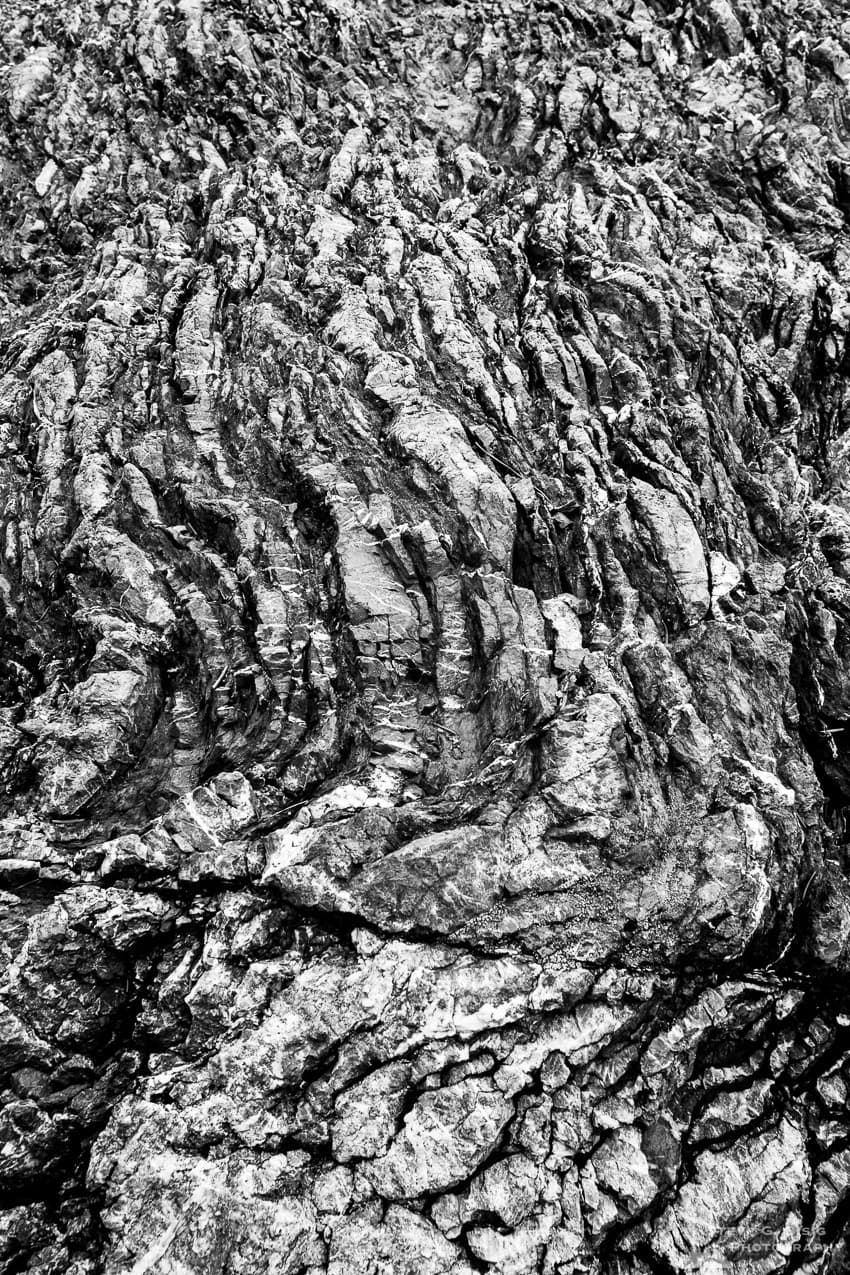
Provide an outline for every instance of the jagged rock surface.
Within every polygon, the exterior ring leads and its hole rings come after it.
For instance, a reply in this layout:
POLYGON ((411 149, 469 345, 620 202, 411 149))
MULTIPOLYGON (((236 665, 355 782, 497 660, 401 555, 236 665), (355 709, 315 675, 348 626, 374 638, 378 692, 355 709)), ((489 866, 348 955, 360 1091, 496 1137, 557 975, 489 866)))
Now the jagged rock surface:
POLYGON ((850 25, 838 0, 487 0, 447 3, 365 0, 125 1, 2 5, 0 289, 0 867, 4 974, 0 994, 0 1271, 48 1275, 568 1275, 758 1275, 846 1271, 850 1214, 850 871, 845 818, 850 792, 850 25))

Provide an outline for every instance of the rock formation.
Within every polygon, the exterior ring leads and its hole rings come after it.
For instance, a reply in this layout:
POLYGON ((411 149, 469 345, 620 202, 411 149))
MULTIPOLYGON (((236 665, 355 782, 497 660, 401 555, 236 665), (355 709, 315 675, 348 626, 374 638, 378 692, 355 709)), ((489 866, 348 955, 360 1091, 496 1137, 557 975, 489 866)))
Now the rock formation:
POLYGON ((850 19, 841 0, 49 0, 3 4, 0 152, 0 852, 3 970, 0 998, 0 1274, 52 1275, 835 1275, 850 1268, 850 851, 850 19))

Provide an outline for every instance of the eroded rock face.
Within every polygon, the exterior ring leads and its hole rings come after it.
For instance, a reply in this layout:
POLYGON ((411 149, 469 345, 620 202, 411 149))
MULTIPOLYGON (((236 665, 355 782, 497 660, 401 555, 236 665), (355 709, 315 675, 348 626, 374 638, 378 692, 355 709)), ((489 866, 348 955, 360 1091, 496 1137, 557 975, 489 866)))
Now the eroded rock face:
POLYGON ((766 0, 423 3, 168 0, 36 5, 20 0, 5 12, 0 245, 0 940, 0 1272, 46 1275, 646 1275, 845 1271, 850 1197, 850 867, 846 846, 850 712, 850 237, 850 24, 834 0, 795 6, 766 0))

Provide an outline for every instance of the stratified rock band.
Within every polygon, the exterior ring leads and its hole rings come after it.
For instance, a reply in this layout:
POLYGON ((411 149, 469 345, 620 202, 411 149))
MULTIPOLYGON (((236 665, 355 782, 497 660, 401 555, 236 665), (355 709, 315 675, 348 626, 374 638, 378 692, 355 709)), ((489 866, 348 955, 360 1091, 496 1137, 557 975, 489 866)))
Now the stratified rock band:
POLYGON ((850 1266, 850 7, 841 0, 1 0, 0 42, 0 1275, 842 1275, 850 1266))

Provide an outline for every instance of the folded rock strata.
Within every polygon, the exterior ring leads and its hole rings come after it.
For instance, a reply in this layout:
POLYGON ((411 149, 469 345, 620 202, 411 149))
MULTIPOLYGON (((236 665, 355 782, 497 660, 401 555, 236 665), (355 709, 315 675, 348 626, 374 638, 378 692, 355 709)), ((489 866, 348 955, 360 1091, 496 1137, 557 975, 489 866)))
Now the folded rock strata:
POLYGON ((5 1275, 696 1275, 834 1275, 850 1266, 850 861, 846 828, 850 786, 850 21, 840 0, 314 0, 13 1, 1 23, 0 430, 0 1271, 5 1275))

